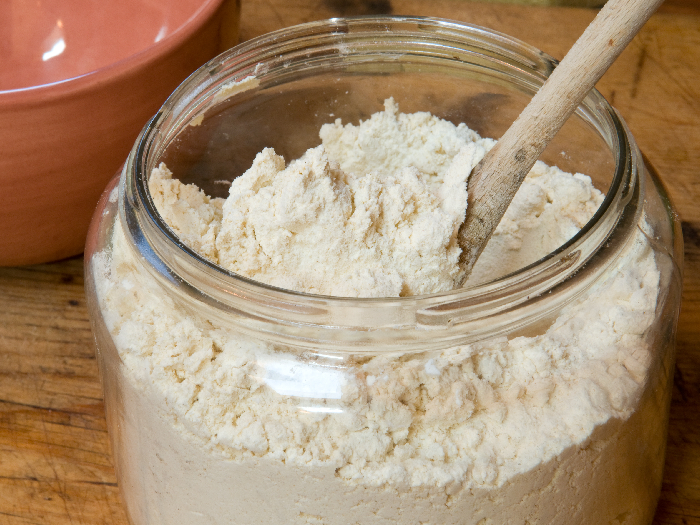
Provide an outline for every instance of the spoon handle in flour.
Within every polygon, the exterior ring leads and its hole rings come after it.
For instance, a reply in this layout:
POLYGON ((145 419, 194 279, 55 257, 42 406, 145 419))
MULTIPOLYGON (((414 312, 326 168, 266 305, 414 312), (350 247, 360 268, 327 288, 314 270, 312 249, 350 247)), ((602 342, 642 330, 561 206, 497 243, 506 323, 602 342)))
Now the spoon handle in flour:
POLYGON ((609 0, 516 120, 471 174, 468 183, 468 206, 465 220, 459 230, 458 239, 462 252, 460 260, 460 272, 456 280, 457 287, 462 285, 525 177, 547 145, 580 103, 660 4, 664 0, 609 0))

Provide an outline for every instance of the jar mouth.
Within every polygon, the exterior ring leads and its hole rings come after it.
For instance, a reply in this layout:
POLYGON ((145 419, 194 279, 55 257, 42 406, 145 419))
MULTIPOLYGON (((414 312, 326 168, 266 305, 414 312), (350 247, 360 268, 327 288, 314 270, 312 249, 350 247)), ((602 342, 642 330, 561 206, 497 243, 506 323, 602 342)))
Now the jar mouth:
MULTIPOLYGON (((175 139, 180 129, 211 106, 211 98, 223 85, 253 76, 262 83, 271 78, 278 83, 286 61, 302 54, 308 59, 305 67, 313 71, 315 59, 325 54, 352 56, 356 49, 386 54, 397 53, 408 45, 406 52, 415 56, 434 54, 443 58, 451 53, 459 63, 467 59, 497 64, 519 75, 514 82, 532 87, 543 82, 556 65, 555 60, 539 50, 514 38, 482 27, 436 18, 383 16, 376 17, 341 18, 303 24, 258 37, 233 48, 207 63, 189 77, 170 97, 141 133, 125 165, 120 202, 121 215, 136 248, 158 279, 187 287, 190 298, 240 313, 239 299, 246 298, 245 316, 263 321, 277 318, 279 311, 299 313, 286 319, 293 324, 315 324, 314 315, 334 308, 342 310, 351 317, 358 308, 364 321, 371 311, 374 319, 368 327, 365 322, 339 321, 338 315, 321 315, 320 324, 369 329, 420 325, 424 328, 443 328, 465 322, 484 321, 530 303, 534 308, 538 297, 563 285, 597 257, 595 268, 607 267, 626 240, 627 231, 637 215, 640 190, 636 175, 638 152, 624 122, 597 90, 591 91, 576 113, 602 137, 614 156, 614 173, 602 204, 584 227, 563 245, 530 265, 494 280, 459 289, 426 295, 391 298, 357 298, 317 295, 274 287, 236 274, 209 261, 184 245, 159 215, 148 190, 148 179, 166 146, 175 139), (391 316, 380 315, 379 310, 389 308, 395 312, 391 316), (616 230, 620 241, 610 242, 616 230), (396 315, 395 311, 409 311, 407 315, 396 315)), ((569 283, 568 300, 582 292, 581 284, 569 283)))

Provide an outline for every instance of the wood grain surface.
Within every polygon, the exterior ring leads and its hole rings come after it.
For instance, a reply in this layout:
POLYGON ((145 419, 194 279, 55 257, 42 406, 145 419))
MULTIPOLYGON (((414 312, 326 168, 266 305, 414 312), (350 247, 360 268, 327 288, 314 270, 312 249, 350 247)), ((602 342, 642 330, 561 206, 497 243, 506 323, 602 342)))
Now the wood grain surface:
MULTIPOLYGON (((81 257, 41 266, 0 269, 0 525, 126 525, 111 458, 97 368, 83 290, 81 257)), ((653 17, 597 86, 622 113, 643 150, 659 171, 675 203, 682 221, 686 246, 683 304, 678 333, 677 361, 664 485, 654 525, 700 525, 700 175, 700 9, 690 0, 678 0, 653 17)), ((560 59, 595 14, 593 10, 471 3, 455 0, 243 0, 242 39, 297 23, 336 16, 385 13, 439 16, 479 24, 512 34, 560 59)))

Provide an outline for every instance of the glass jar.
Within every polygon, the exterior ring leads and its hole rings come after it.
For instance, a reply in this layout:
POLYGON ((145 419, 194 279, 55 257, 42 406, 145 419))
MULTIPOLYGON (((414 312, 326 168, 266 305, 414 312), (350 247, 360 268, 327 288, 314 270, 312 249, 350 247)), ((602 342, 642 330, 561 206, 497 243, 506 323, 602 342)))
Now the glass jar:
POLYGON ((312 295, 275 288, 232 273, 199 256, 178 239, 157 212, 148 190, 148 174, 163 160, 183 182, 195 182, 210 195, 221 195, 224 181, 245 171, 262 147, 273 147, 290 160, 318 142, 318 127, 339 117, 348 123, 369 117, 392 95, 404 112, 425 111, 456 123, 464 122, 483 136, 500 137, 555 66, 553 59, 515 39, 483 28, 436 19, 383 17, 333 20, 302 25, 251 40, 210 61, 180 86, 142 131, 120 175, 110 183, 95 214, 86 250, 86 285, 119 484, 131 524, 487 524, 492 523, 651 524, 661 484, 681 285, 682 239, 669 199, 617 112, 596 92, 592 91, 542 156, 567 171, 586 173, 607 195, 591 220, 565 244, 523 268, 448 292, 401 298, 361 299, 312 295))

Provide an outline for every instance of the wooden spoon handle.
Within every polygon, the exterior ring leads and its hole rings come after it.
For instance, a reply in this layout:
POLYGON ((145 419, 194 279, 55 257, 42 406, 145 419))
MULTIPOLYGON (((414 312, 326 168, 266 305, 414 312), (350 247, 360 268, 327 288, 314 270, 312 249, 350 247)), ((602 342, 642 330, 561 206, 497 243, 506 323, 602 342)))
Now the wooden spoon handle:
POLYGON ((516 120, 471 174, 468 184, 468 204, 466 218, 458 233, 458 239, 462 252, 460 259, 460 273, 456 280, 456 285, 461 286, 505 212, 523 180, 547 145, 603 74, 619 55, 663 0, 609 0, 516 120))

